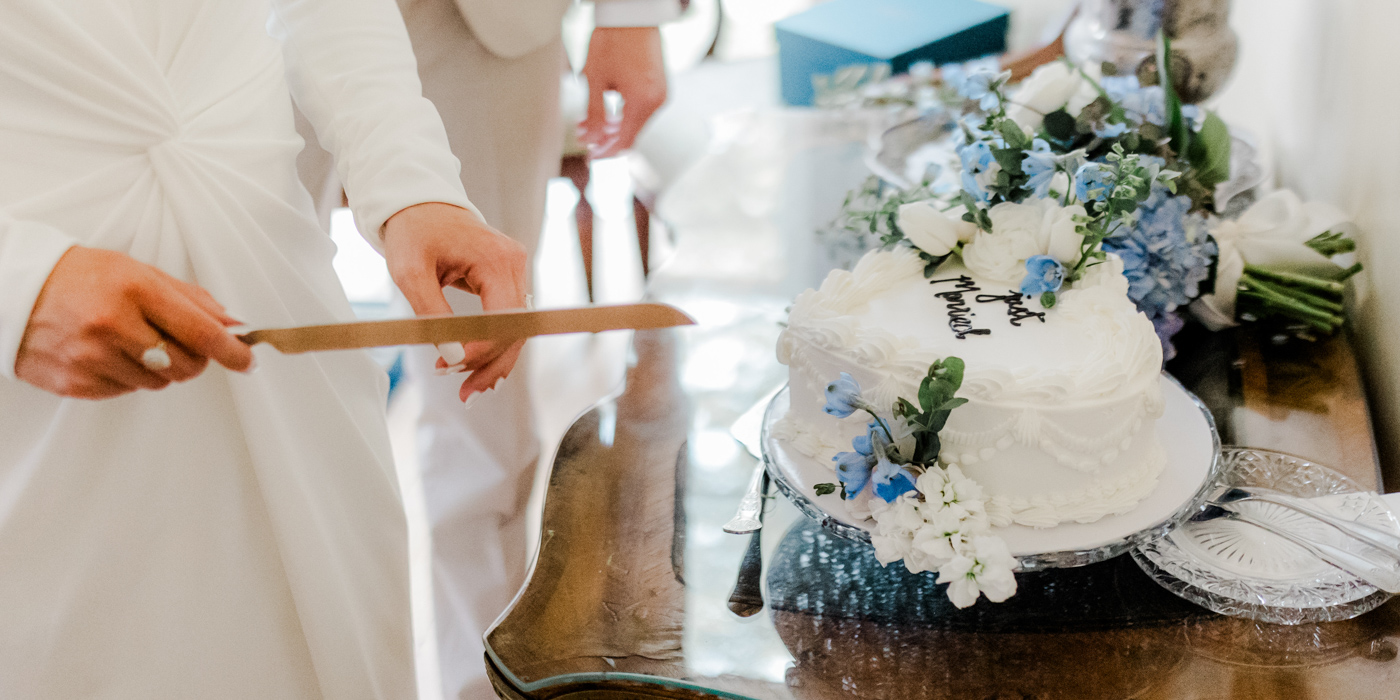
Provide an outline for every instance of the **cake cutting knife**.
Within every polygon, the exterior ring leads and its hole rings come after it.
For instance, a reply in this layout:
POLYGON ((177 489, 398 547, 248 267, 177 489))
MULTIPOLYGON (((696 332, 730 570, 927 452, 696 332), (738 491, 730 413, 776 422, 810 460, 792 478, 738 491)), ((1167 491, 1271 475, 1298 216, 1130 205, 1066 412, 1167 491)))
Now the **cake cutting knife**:
POLYGON ((268 343, 284 354, 401 345, 492 340, 518 340, 540 335, 631 329, 654 329, 695 324, 694 320, 675 307, 657 303, 638 303, 531 311, 503 311, 464 316, 430 316, 402 319, 254 330, 234 336, 247 345, 268 343))

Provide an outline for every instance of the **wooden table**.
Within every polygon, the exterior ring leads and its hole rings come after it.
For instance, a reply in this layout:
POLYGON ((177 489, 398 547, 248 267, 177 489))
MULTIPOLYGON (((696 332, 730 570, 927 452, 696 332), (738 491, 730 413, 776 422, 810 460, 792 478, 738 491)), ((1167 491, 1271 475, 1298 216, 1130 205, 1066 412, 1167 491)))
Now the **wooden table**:
MULTIPOLYGON (((847 139, 847 130, 799 114, 757 114, 727 130, 737 136, 698 167, 690 190, 672 193, 690 217, 673 216, 678 248, 671 263, 652 274, 651 293, 691 312, 701 324, 685 330, 639 332, 634 337, 635 360, 621 393, 582 415, 563 438, 548 485, 539 554, 526 588, 487 636, 487 665, 505 698, 749 698, 764 700, 848 698, 929 699, 1357 700, 1400 697, 1400 603, 1393 602, 1350 622, 1288 627, 1224 618, 1185 602, 1154 584, 1127 556, 1077 569, 1019 574, 1019 592, 1008 603, 953 610, 930 576, 879 566, 868 547, 836 539, 813 525, 780 497, 771 503, 761 535, 768 608, 746 621, 730 613, 725 605, 749 538, 723 534, 756 461, 728 435, 731 423, 787 377, 773 353, 785 307, 797 291, 820 281, 811 264, 814 223, 830 217, 811 208, 850 185, 821 181, 819 194, 794 185, 859 164, 862 145, 847 139)), ((1211 407, 1226 443, 1282 450, 1340 470, 1363 485, 1380 487, 1376 453, 1356 359, 1345 336, 1317 344, 1279 345, 1253 332, 1188 330, 1176 339, 1182 353, 1168 368, 1211 407)))

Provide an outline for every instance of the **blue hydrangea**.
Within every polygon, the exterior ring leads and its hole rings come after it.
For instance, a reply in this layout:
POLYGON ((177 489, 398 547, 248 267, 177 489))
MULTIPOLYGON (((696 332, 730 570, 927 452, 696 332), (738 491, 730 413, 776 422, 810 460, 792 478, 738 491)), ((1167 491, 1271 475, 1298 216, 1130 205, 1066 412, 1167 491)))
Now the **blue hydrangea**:
MULTIPOLYGON (((1200 294, 1199 285, 1209 277, 1209 266, 1217 253, 1216 244, 1206 235, 1204 218, 1190 213, 1191 199, 1185 196, 1174 196, 1162 185, 1154 185, 1151 196, 1139 206, 1133 226, 1105 240, 1102 249, 1116 254, 1123 260, 1125 276, 1129 279, 1129 296, 1160 330, 1176 331, 1171 327, 1180 321, 1171 317, 1178 308, 1187 304, 1200 294)), ((1171 347, 1164 341, 1164 350, 1171 347)))
POLYGON ((1023 173, 1029 178, 1024 187, 1031 190, 1036 198, 1047 198, 1051 183, 1057 167, 1057 159, 1050 146, 1045 140, 1037 138, 1033 141, 1032 149, 1024 151, 1025 155, 1021 164, 1023 173))

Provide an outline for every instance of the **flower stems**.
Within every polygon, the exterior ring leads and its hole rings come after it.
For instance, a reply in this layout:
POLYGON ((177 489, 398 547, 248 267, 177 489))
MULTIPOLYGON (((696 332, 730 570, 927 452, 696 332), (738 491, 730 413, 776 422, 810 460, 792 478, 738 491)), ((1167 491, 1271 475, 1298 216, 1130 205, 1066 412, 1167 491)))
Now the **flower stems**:
POLYGON ((1340 280, 1247 265, 1238 285, 1239 315, 1258 319, 1276 317, 1303 324, 1320 333, 1330 335, 1343 325, 1345 307, 1343 301, 1344 285, 1340 282, 1356 272, 1350 269, 1340 280))

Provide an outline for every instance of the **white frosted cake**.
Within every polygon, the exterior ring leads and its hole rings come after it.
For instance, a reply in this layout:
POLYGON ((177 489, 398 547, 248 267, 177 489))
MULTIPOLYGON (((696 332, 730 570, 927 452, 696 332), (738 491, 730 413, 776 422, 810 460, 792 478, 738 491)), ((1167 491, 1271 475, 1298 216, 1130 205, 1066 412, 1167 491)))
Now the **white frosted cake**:
POLYGON ((819 288, 799 295, 778 345, 778 358, 790 368, 790 410, 774 429, 799 451, 827 463, 867 428, 861 415, 840 419, 823 412, 825 387, 844 371, 857 381, 871 404, 888 407, 898 397, 914 398, 931 362, 953 355, 967 365, 959 395, 969 402, 953 411, 941 434, 940 464, 954 465, 983 486, 992 523, 1049 527, 1066 522, 1086 522, 1129 511, 1155 488, 1166 458, 1154 426, 1164 407, 1160 391, 1161 346, 1151 323, 1126 296, 1127 282, 1116 259, 1094 267, 1049 309, 1003 284, 978 279, 953 255, 929 279, 924 276, 925 261, 911 248, 869 252, 852 271, 833 270, 819 288))

